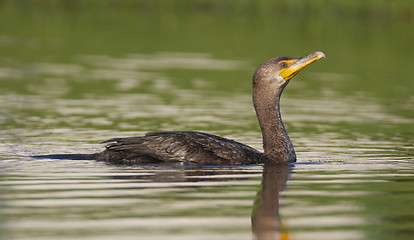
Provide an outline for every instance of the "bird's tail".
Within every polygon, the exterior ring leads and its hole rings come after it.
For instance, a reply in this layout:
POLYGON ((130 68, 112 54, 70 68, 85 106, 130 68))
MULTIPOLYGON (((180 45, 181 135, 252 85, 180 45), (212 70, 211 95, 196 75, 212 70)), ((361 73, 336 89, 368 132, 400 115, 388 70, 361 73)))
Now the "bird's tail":
POLYGON ((97 158, 97 154, 51 154, 47 155, 35 155, 30 157, 41 159, 59 159, 78 160, 96 160, 97 158))

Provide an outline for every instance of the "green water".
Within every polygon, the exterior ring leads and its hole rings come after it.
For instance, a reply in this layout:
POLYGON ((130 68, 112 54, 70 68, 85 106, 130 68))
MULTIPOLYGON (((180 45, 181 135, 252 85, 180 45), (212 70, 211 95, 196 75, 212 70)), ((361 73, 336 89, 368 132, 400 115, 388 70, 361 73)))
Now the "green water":
POLYGON ((261 229, 261 212, 275 212, 269 216, 275 226, 272 238, 307 239, 411 239, 414 235, 413 184, 414 176, 414 82, 412 78, 414 27, 414 7, 410 1, 275 1, 196 1, 89 1, 0 1, 0 235, 5 239, 112 239, 236 239, 252 239, 252 229, 261 229), (288 173, 258 165, 233 168, 165 169, 154 166, 116 166, 90 161, 35 160, 26 156, 36 154, 63 153, 88 153, 103 150, 100 141, 114 137, 139 135, 152 130, 199 130, 231 138, 261 149, 261 136, 251 101, 251 76, 258 64, 274 56, 304 56, 316 50, 323 50, 328 58, 311 65, 293 79, 283 93, 281 108, 285 125, 297 152, 298 162, 288 173))

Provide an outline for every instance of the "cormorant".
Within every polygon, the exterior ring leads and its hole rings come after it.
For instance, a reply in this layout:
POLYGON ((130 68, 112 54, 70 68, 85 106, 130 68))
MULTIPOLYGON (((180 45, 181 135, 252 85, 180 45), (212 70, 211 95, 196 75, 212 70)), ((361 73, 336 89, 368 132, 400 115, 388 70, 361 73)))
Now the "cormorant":
POLYGON ((190 165, 228 165, 243 164, 296 162, 296 154, 282 121, 279 103, 282 92, 292 78, 303 68, 320 59, 326 57, 322 51, 317 51, 302 58, 286 57, 276 57, 268 60, 258 66, 253 76, 253 103, 262 133, 264 153, 260 152, 251 147, 235 141, 206 133, 191 131, 163 131, 149 132, 143 136, 110 139, 103 142, 108 144, 103 152, 92 154, 66 154, 37 156, 39 157, 81 159, 94 159, 104 161, 109 163, 132 164, 161 163, 168 163, 190 165))

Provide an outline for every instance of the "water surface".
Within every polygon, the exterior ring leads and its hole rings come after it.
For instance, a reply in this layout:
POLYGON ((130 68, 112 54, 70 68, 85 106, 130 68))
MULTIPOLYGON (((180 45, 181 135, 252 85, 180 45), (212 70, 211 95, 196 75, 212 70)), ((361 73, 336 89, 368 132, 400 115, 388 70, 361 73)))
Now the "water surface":
POLYGON ((323 8, 309 4, 300 11, 287 11, 297 6, 293 3, 283 5, 262 3, 250 8, 235 4, 199 7, 191 5, 166 5, 142 9, 130 6, 113 8, 102 5, 75 5, 39 5, 32 8, 6 1, 0 8, 0 168, 0 234, 5 239, 250 239, 254 236, 261 239, 409 239, 414 236, 413 188, 414 184, 414 86, 410 72, 414 35, 410 15, 398 15, 405 5, 399 0, 392 9, 384 5, 360 6, 328 5, 323 8), (251 102, 251 76, 256 66, 269 58, 279 55, 304 56, 316 50, 323 50, 328 57, 310 66, 293 79, 284 92, 281 106, 284 122, 297 152, 298 163, 288 166, 240 166, 174 167, 150 165, 121 166, 86 160, 32 159, 30 155, 60 153, 89 153, 101 151, 104 147, 98 142, 114 137, 136 136, 154 130, 198 130, 234 139, 262 150, 260 132, 251 102))

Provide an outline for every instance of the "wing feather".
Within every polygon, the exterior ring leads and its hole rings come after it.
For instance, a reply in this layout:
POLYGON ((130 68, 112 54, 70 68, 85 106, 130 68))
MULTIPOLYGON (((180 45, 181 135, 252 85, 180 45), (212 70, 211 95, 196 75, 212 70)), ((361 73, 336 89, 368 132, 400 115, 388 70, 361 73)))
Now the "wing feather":
POLYGON ((261 153, 250 147, 232 140, 205 133, 197 132, 179 132, 158 131, 156 132, 148 132, 145 136, 124 138, 116 138, 105 141, 105 143, 109 143, 106 147, 106 151, 113 153, 106 155, 111 156, 117 153, 130 157, 134 156, 137 158, 141 157, 157 159, 164 162, 183 162, 190 163, 215 162, 233 164, 243 164, 247 163, 258 162, 260 157, 261 153))

